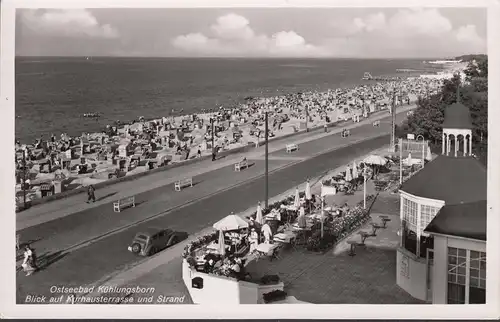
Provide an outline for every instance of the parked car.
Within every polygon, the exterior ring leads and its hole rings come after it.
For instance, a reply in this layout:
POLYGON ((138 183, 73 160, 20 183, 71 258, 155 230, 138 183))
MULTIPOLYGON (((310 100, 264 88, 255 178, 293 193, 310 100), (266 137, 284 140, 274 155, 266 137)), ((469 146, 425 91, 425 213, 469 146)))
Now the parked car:
POLYGON ((149 228, 136 234, 131 244, 128 248, 129 251, 135 254, 142 256, 150 256, 187 238, 187 233, 183 232, 178 232, 168 229, 149 228))

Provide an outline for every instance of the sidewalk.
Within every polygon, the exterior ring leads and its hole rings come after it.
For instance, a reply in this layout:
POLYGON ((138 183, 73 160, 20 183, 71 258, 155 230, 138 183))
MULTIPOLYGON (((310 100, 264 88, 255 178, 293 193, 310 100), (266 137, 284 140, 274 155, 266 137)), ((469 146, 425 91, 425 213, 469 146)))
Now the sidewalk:
MULTIPOLYGON (((115 200, 135 195, 171 184, 182 178, 192 177, 226 167, 235 163, 245 157, 248 159, 257 159, 264 154, 265 148, 262 146, 246 153, 230 155, 219 161, 204 160, 196 163, 156 173, 154 176, 148 175, 134 180, 122 182, 99 189, 97 192, 98 201, 88 205, 84 201, 86 196, 83 194, 71 196, 70 197, 41 204, 21 212, 16 215, 16 231, 18 231, 78 212, 103 205, 115 200)), ((341 128, 333 128, 327 133, 323 132, 305 133, 283 140, 274 141, 269 143, 269 154, 284 149, 287 142, 293 142, 298 144, 316 140, 328 136, 340 133, 341 128)), ((345 129, 350 129, 370 124, 375 120, 385 119, 390 116, 386 114, 381 114, 364 120, 358 123, 354 123, 344 126, 345 129)), ((403 113, 414 108, 416 106, 407 106, 399 110, 398 114, 403 113)))

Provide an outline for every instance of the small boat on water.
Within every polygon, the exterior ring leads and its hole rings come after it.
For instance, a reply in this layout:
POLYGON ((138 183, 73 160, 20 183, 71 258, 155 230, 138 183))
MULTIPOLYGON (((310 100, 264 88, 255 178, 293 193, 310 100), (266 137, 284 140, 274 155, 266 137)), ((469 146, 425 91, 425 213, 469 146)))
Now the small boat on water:
POLYGON ((82 114, 83 117, 90 118, 96 118, 100 117, 100 114, 95 112, 90 112, 92 113, 86 113, 82 114))

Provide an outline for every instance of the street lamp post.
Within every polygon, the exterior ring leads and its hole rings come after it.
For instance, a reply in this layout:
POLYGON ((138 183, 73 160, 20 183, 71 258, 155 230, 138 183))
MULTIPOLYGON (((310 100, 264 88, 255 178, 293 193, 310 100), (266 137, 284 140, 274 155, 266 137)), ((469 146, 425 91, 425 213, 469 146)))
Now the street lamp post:
POLYGON ((425 137, 424 139, 423 135, 418 135, 416 139, 418 143, 419 137, 423 138, 422 139, 422 167, 426 166, 425 165, 425 137))
POLYGON ((306 132, 309 132, 308 124, 309 112, 308 103, 306 103, 305 107, 306 119, 306 123, 305 121, 306 127, 306 132))
POLYGON ((269 162, 268 147, 268 112, 266 109, 265 114, 265 205, 266 209, 268 207, 269 187, 269 182, 268 178, 269 170, 269 162))
POLYGON ((211 128, 211 136, 212 154, 212 161, 215 161, 215 146, 214 142, 215 140, 215 136, 214 123, 215 121, 213 117, 210 118, 211 128))
POLYGON ((26 147, 23 147, 22 152, 23 150, 23 178, 22 182, 23 194, 23 209, 26 209, 26 147))
POLYGON ((368 176, 368 169, 366 163, 362 162, 361 161, 360 165, 363 164, 363 177, 364 181, 363 190, 363 209, 366 209, 366 184, 368 176))

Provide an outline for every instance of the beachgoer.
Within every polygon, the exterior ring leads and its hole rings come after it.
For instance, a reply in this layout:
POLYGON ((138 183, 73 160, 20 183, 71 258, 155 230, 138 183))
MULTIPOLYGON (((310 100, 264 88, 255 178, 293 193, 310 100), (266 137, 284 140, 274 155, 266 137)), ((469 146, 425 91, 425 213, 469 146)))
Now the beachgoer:
POLYGON ((201 158, 201 151, 199 147, 197 153, 198 158, 201 158))
POLYGON ((93 185, 89 185, 87 191, 88 194, 88 198, 87 203, 89 203, 92 199, 92 202, 95 202, 95 187, 94 189, 93 185))

